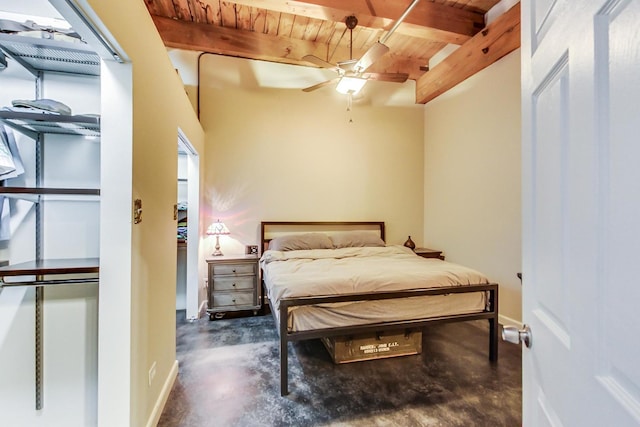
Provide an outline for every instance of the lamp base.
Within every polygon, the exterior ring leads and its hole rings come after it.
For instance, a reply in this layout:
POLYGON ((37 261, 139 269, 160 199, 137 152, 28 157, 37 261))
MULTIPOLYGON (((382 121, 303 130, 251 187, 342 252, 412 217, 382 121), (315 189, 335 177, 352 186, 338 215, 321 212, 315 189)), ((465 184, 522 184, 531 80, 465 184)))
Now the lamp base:
POLYGON ((223 254, 220 249, 219 240, 219 235, 216 235, 216 241, 215 250, 212 254, 212 256, 223 256, 223 254))

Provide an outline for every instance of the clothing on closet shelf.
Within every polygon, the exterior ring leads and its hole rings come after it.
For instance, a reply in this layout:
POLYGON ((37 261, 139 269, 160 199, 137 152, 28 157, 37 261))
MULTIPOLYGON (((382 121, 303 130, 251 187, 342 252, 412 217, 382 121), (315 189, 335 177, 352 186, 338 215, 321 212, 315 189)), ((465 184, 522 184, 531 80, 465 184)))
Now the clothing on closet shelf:
POLYGON ((13 100, 12 104, 14 108, 10 110, 17 111, 25 111, 26 108, 29 111, 42 112, 55 113, 65 115, 71 115, 72 112, 70 107, 63 103, 57 100, 44 98, 45 99, 25 100, 13 100))
POLYGON ((188 227, 187 224, 187 218, 186 214, 187 210, 187 202, 179 202, 177 205, 178 215, 177 236, 178 240, 187 240, 188 227))
POLYGON ((33 21, 28 20, 23 23, 6 19, 0 19, 0 32, 14 34, 22 36, 59 40, 71 42, 83 42, 79 34, 72 29, 56 28, 56 27, 40 25, 33 21))

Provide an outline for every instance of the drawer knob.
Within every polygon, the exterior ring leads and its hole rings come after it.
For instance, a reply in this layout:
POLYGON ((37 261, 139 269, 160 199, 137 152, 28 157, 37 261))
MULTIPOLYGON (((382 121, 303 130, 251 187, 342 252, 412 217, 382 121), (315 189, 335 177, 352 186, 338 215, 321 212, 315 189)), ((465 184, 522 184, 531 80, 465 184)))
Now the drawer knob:
POLYGON ((235 303, 236 303, 236 299, 232 299, 232 302, 235 303))
POLYGON ((236 273, 236 269, 231 270, 234 272, 232 273, 236 273))
POLYGON ((236 283, 233 283, 232 286, 235 287, 236 287, 236 283))

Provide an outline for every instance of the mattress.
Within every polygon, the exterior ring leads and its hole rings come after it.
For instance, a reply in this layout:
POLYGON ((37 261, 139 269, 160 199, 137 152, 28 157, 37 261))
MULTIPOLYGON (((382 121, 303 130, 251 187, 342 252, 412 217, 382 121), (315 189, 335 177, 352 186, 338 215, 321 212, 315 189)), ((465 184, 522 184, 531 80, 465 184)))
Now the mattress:
MULTIPOLYGON (((409 249, 402 246, 370 247, 284 251, 266 250, 260 260, 266 290, 275 316, 279 316, 279 301, 283 298, 335 295, 353 293, 367 293, 463 286, 490 283, 486 276, 471 268, 437 259, 426 259, 418 256, 409 249)), ((287 323, 289 331, 301 331, 346 326, 363 325, 386 321, 396 321, 427 318, 446 315, 476 313, 484 311, 487 303, 486 291, 368 301, 347 302, 291 307, 287 323)))

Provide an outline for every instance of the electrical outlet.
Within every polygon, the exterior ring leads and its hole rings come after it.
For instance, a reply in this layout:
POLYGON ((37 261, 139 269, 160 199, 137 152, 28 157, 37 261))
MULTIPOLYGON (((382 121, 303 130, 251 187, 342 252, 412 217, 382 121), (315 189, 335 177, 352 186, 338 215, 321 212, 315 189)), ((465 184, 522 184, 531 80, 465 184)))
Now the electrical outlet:
POLYGON ((148 385, 151 386, 156 374, 156 362, 153 362, 153 363, 150 368, 148 374, 148 385))
POLYGON ((258 245, 247 245, 246 248, 246 254, 258 255, 258 245))

